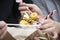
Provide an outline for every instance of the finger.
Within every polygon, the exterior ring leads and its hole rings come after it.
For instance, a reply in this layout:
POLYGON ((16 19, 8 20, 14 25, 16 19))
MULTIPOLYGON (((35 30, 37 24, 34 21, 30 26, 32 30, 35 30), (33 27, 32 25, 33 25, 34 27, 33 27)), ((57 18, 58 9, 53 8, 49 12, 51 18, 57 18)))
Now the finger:
POLYGON ((0 39, 3 39, 7 32, 7 28, 2 34, 0 37, 0 39))
POLYGON ((40 29, 47 29, 51 27, 53 27, 52 23, 47 23, 49 24, 45 24, 41 26, 40 25, 40 29))
POLYGON ((34 4, 29 4, 23 3, 19 5, 22 6, 26 6, 30 8, 37 6, 34 4))
POLYGON ((27 6, 23 6, 18 8, 20 11, 24 11, 27 10, 27 12, 29 8, 27 6))
POLYGON ((4 21, 0 21, 0 28, 3 28, 6 24, 4 21))
POLYGON ((0 29, 0 36, 6 31, 7 27, 8 26, 4 26, 4 28, 0 29))
POLYGON ((47 21, 49 20, 44 20, 44 18, 41 23, 42 25, 50 23, 47 21))
POLYGON ((37 37, 34 37, 34 40, 41 40, 37 37))
POLYGON ((26 10, 24 11, 20 11, 20 12, 22 16, 27 14, 28 15, 32 14, 31 13, 31 12, 26 10))
POLYGON ((49 28, 41 31, 46 32, 54 32, 55 31, 55 27, 53 27, 49 28))
POLYGON ((49 19, 45 19, 42 21, 42 25, 50 23, 54 23, 53 22, 49 17, 49 19))
POLYGON ((50 15, 46 16, 48 18, 46 19, 50 19, 50 15))
POLYGON ((19 6, 21 7, 22 6, 26 6, 26 3, 22 2, 24 3, 20 3, 19 6))
POLYGON ((53 38, 55 40, 59 37, 58 36, 57 32, 53 31, 54 32, 48 32, 48 33, 52 39, 53 38))
POLYGON ((53 38, 56 39, 58 38, 58 34, 55 32, 52 33, 54 34, 53 38))
POLYGON ((50 15, 44 17, 45 20, 51 18, 48 16, 50 15))

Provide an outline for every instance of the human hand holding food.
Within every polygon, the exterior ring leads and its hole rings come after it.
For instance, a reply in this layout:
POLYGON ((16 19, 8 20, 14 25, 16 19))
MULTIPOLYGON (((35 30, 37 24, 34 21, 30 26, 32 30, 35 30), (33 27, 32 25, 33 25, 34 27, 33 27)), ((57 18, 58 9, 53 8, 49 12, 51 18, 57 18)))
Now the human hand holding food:
POLYGON ((3 39, 3 38, 5 35, 7 31, 7 26, 5 22, 4 21, 0 21, 0 40, 3 39))
POLYGON ((41 17, 42 16, 42 12, 39 7, 38 8, 35 4, 31 4, 23 3, 24 2, 20 3, 19 7, 20 5, 19 10, 22 11, 29 11, 38 13, 41 17))
POLYGON ((37 18, 38 20, 38 14, 35 12, 34 12, 32 13, 31 14, 27 16, 27 14, 25 15, 23 15, 23 17, 21 21, 18 23, 23 24, 24 24, 27 25, 25 24, 31 25, 35 25, 35 23, 38 25, 36 22, 38 22, 37 18))

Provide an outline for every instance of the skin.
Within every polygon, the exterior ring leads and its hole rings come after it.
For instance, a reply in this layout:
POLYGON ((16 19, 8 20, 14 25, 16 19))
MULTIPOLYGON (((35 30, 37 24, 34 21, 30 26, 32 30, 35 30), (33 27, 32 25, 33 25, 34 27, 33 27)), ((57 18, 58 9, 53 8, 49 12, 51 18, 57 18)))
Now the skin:
POLYGON ((60 23, 53 20, 48 17, 47 18, 47 19, 43 21, 42 25, 40 26, 40 30, 41 28, 43 32, 46 32, 51 33, 49 32, 53 33, 54 37, 53 35, 53 38, 57 38, 58 36, 59 33, 60 35, 59 29, 60 31, 60 23))
POLYGON ((42 15, 42 11, 38 8, 39 7, 34 4, 32 4, 20 3, 19 6, 21 7, 17 8, 21 11, 30 11, 31 9, 31 12, 35 12, 39 14, 41 17, 42 15), (37 9, 37 10, 36 11, 36 9, 37 9))
POLYGON ((4 21, 0 21, 0 39, 4 39, 3 38, 5 35, 7 31, 7 26, 5 22, 4 21))
MULTIPOLYGON (((57 34, 60 34, 59 29, 60 31, 60 23, 53 20, 48 17, 46 20, 42 21, 43 22, 41 26, 38 28, 42 29, 42 31, 48 32, 52 32, 54 34, 53 38, 57 38, 58 37, 57 34)), ((20 6, 19 9, 21 11, 28 11, 29 8, 32 12, 37 12, 42 18, 42 12, 39 7, 34 4, 32 4, 20 3, 19 6, 20 6)))

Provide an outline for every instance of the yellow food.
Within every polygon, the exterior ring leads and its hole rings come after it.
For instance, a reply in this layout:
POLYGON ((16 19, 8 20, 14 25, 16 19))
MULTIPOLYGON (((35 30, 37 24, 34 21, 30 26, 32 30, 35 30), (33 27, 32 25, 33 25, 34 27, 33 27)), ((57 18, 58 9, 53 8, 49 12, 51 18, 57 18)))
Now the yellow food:
POLYGON ((20 24, 27 25, 33 25, 35 20, 38 18, 38 14, 36 12, 32 12, 29 16, 27 14, 23 16, 22 20, 18 23, 20 24))
POLYGON ((20 24, 29 24, 27 21, 23 20, 22 21, 21 19, 20 24))
POLYGON ((23 17, 23 20, 28 21, 30 19, 28 18, 23 17))
POLYGON ((29 24, 33 24, 33 20, 29 19, 31 20, 28 20, 29 24))
POLYGON ((32 12, 30 16, 30 18, 34 20, 38 18, 38 14, 36 12, 32 12))

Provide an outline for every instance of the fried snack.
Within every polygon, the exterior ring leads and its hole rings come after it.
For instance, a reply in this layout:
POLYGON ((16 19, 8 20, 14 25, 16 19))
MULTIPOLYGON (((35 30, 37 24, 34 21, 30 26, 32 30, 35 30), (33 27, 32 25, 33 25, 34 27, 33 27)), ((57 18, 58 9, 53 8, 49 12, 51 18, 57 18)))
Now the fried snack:
MULTIPOLYGON (((37 18, 38 18, 38 14, 36 12, 32 12, 29 16, 28 13, 24 12, 26 13, 22 16, 22 20, 18 23, 21 24, 25 24, 34 25, 34 22, 36 22, 37 18)), ((35 24, 36 24, 37 23, 35 23, 35 24)))
POLYGON ((30 23, 26 22, 28 21, 22 20, 21 19, 20 24, 23 24, 28 25, 30 23))
POLYGON ((38 18, 38 14, 35 12, 33 12, 30 14, 30 18, 34 20, 36 20, 38 18))
POLYGON ((23 17, 23 20, 28 21, 29 19, 30 18, 23 17))

